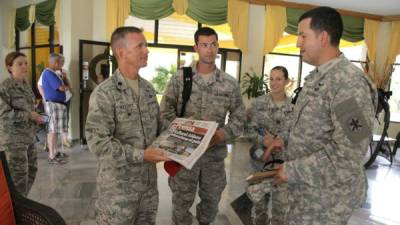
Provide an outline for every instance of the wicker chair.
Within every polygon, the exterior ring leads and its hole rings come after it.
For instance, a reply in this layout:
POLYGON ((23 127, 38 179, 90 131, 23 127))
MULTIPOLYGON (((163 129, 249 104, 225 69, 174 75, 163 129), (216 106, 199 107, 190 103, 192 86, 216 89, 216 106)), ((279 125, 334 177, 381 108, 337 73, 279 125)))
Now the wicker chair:
POLYGON ((10 193, 15 219, 17 224, 22 225, 65 225, 65 222, 61 216, 53 209, 47 206, 37 202, 31 200, 26 198, 19 194, 14 185, 9 171, 8 166, 4 152, 0 151, 0 164, 2 164, 3 171, 0 171, 0 173, 4 173, 5 177, 5 180, 0 180, 0 182, 6 182, 10 193))

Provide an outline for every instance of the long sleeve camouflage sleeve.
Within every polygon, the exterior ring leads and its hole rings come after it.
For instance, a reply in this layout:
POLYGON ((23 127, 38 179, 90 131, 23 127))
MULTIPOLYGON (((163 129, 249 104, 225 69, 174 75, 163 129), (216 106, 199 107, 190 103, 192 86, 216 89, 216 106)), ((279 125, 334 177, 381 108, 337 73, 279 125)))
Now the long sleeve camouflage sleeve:
POLYGON ((231 140, 238 137, 243 134, 245 117, 245 109, 240 91, 239 85, 236 86, 238 87, 234 89, 232 94, 230 107, 229 110, 229 117, 228 122, 223 128, 225 136, 225 140, 231 140))
POLYGON ((262 146, 263 142, 263 135, 261 135, 258 130, 263 128, 260 122, 262 122, 261 117, 260 119, 259 115, 267 112, 259 112, 257 109, 257 104, 259 104, 261 103, 256 100, 258 99, 255 99, 251 104, 250 108, 249 109, 250 116, 250 120, 248 124, 247 125, 248 130, 248 134, 252 142, 257 144, 258 146, 262 146))
POLYGON ((176 118, 176 113, 178 109, 178 104, 179 96, 178 85, 179 79, 178 81, 178 76, 173 76, 168 83, 166 88, 162 99, 160 105, 161 114, 161 118, 170 121, 170 122, 176 118))

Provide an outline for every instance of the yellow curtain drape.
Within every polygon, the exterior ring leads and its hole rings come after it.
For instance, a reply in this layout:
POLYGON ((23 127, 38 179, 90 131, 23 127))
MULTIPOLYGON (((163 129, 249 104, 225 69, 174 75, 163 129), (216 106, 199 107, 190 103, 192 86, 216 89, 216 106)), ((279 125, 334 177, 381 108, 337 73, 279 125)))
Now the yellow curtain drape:
POLYGON ((11 49, 12 48, 15 46, 15 22, 16 12, 16 8, 15 8, 9 12, 9 22, 7 30, 8 30, 7 34, 8 38, 8 45, 7 47, 11 49))
POLYGON ((286 10, 286 8, 281 6, 277 6, 267 5, 266 7, 265 28, 264 39, 265 37, 264 44, 264 54, 267 54, 273 50, 282 36, 287 25, 286 10))
POLYGON ((235 0, 228 0, 227 21, 231 31, 234 43, 242 52, 246 53, 248 49, 248 35, 247 37, 248 32, 249 2, 245 1, 235 0))
POLYGON ((377 46, 380 23, 381 22, 373 20, 365 19, 364 24, 364 40, 368 50, 367 52, 369 61, 369 63, 368 70, 366 67, 365 70, 366 73, 370 78, 377 86, 377 87, 381 87, 385 81, 383 80, 386 80, 385 75, 383 71, 379 71, 380 66, 378 66, 378 63, 381 64, 381 62, 377 60, 377 46))
POLYGON ((173 0, 173 6, 175 10, 178 15, 183 15, 185 14, 188 7, 188 0, 173 0))
POLYGON ((396 56, 400 54, 400 21, 393 21, 392 23, 391 30, 391 34, 389 48, 388 56, 386 66, 386 71, 389 69, 390 65, 394 63, 396 58, 396 56))
POLYGON ((387 51, 380 51, 383 49, 377 49, 379 45, 378 41, 378 35, 380 32, 379 26, 383 24, 379 22, 372 21, 365 19, 364 34, 365 40, 368 50, 368 56, 370 61, 368 67, 367 74, 373 81, 377 87, 381 88, 385 88, 390 78, 391 72, 391 65, 395 62, 396 56, 400 54, 400 21, 392 21, 390 25, 390 36, 388 40, 388 45, 385 45, 385 50, 387 47, 387 51), (382 53, 381 55, 378 53, 382 53))
POLYGON ((35 19, 35 15, 36 5, 30 5, 29 12, 29 21, 31 24, 34 23, 36 18, 35 19))
POLYGON ((364 26, 364 40, 368 50, 368 57, 370 61, 375 62, 376 60, 376 50, 377 42, 379 31, 379 26, 380 22, 375 20, 373 20, 365 19, 364 26))
POLYGON ((107 10, 106 9, 107 21, 106 28, 107 34, 106 32, 108 41, 111 37, 112 32, 118 27, 123 26, 125 21, 129 15, 130 11, 130 0, 107 0, 107 6, 106 4, 107 10))

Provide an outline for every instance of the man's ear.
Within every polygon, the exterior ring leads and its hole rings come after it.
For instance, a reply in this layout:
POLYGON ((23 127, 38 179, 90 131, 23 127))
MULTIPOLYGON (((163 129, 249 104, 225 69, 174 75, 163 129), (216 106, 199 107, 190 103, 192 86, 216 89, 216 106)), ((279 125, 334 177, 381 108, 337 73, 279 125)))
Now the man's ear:
POLYGON ((326 47, 330 45, 330 41, 331 37, 330 36, 327 32, 328 31, 322 31, 321 33, 320 31, 320 35, 322 46, 326 47))
POLYGON ((115 54, 117 58, 121 59, 120 58, 123 56, 124 53, 123 48, 121 48, 117 47, 116 50, 115 54))

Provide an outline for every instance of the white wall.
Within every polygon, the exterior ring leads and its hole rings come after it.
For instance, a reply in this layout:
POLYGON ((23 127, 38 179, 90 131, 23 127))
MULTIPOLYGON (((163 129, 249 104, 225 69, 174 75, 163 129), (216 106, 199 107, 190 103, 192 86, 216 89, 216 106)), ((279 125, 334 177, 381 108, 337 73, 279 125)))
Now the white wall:
POLYGON ((93 31, 92 40, 99 41, 107 42, 109 38, 110 37, 106 37, 106 21, 107 17, 106 12, 106 0, 96 0, 94 5, 93 6, 93 31))
MULTIPOLYGON (((258 5, 250 4, 249 10, 249 14, 248 43, 248 52, 242 55, 242 63, 241 74, 243 74, 250 71, 252 68, 256 74, 262 74, 263 60, 263 56, 264 36, 265 22, 265 7, 258 5)), ((247 96, 243 96, 243 100, 247 108, 250 104, 250 102, 247 97, 247 96)))
POLYGON ((79 72, 79 40, 82 39, 91 40, 93 37, 93 22, 96 18, 93 18, 94 2, 93 0, 87 0, 83 1, 79 0, 61 0, 60 11, 61 9, 61 43, 63 46, 63 53, 66 59, 65 66, 69 72, 72 87, 73 97, 71 101, 70 116, 70 124, 69 135, 71 139, 79 139, 79 105, 80 101, 79 88, 80 83, 79 72))
POLYGON ((106 34, 106 0, 87 0, 83 1, 79 0, 60 0, 60 26, 61 28, 60 39, 63 46, 63 53, 65 57, 65 66, 68 70, 70 74, 73 96, 71 103, 69 131, 69 135, 71 139, 79 139, 80 131, 79 125, 80 119, 79 114, 80 98, 79 89, 80 85, 79 68, 79 40, 84 39, 84 40, 107 41, 106 34))

